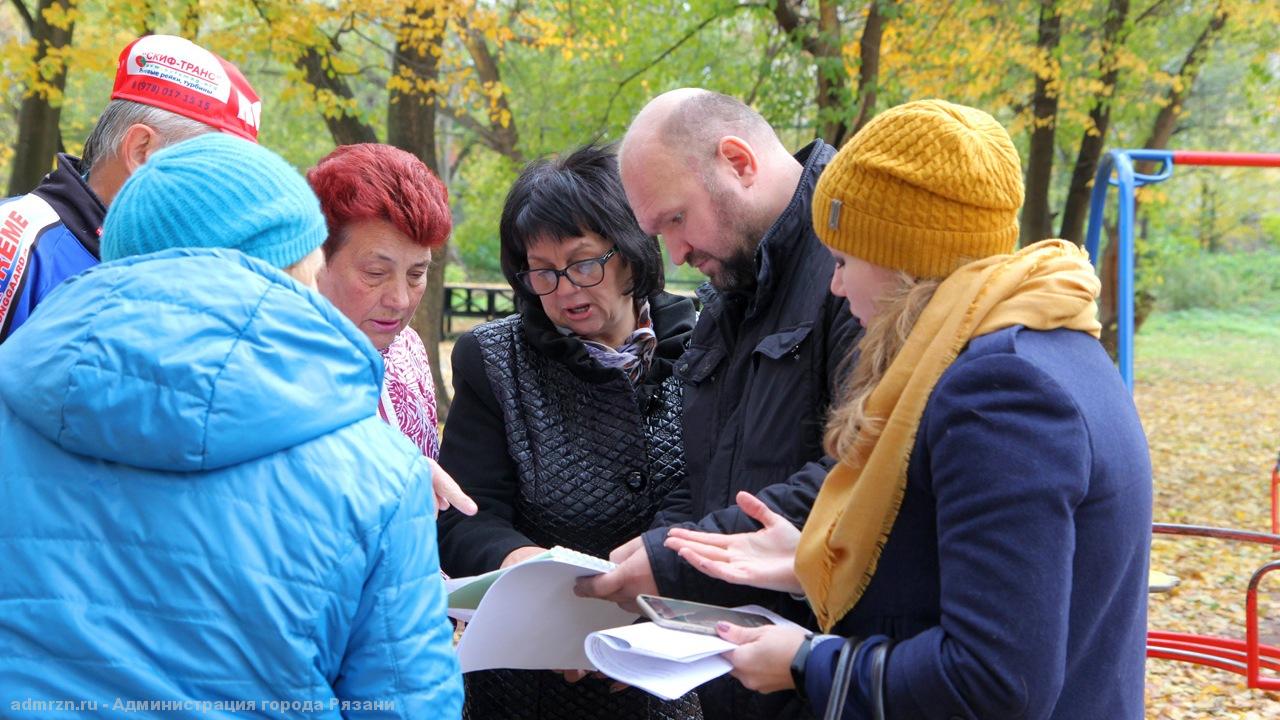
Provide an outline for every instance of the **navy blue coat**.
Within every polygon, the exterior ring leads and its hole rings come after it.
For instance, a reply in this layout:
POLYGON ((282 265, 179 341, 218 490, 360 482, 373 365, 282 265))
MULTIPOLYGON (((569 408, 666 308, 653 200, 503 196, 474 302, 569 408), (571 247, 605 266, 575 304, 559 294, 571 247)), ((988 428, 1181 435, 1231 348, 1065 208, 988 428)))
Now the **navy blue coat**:
MULTIPOLYGON (((1149 452, 1133 401, 1099 342, 1084 333, 1066 330, 1039 332, 1015 326, 974 340, 942 376, 926 406, 910 461, 905 499, 867 592, 836 628, 841 635, 883 635, 895 640, 885 672, 887 718, 1100 718, 1134 720, 1143 717, 1147 576, 1152 504, 1149 452)), ((840 641, 816 644, 806 665, 806 690, 819 715, 825 709, 840 641)), ((844 718, 870 718, 867 694, 869 654, 863 652, 844 718)))

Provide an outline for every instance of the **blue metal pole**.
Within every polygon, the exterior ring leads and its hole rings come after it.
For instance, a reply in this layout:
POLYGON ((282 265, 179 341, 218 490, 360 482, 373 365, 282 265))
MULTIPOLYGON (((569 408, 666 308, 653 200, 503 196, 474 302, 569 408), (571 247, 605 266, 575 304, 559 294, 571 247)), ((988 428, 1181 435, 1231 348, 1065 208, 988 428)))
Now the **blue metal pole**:
POLYGON ((1122 379, 1132 394, 1134 387, 1134 313, 1135 308, 1134 287, 1134 247, 1133 224, 1135 188, 1133 166, 1128 153, 1120 151, 1113 153, 1119 193, 1118 201, 1119 219, 1119 246, 1118 251, 1119 273, 1117 292, 1119 303, 1118 362, 1122 379))
POLYGON ((1135 208, 1135 189, 1139 186, 1161 182, 1172 175, 1174 164, 1171 151, 1138 149, 1134 150, 1113 150, 1104 155, 1099 164, 1091 194, 1090 211, 1085 247, 1096 268, 1101 262, 1101 232, 1103 225, 1106 196, 1110 185, 1118 186, 1118 285, 1116 289, 1119 313, 1117 339, 1119 371, 1125 384, 1132 393, 1134 385, 1135 246, 1133 225, 1135 208), (1155 174, 1136 174, 1133 169, 1133 160, 1163 163, 1155 174), (1111 175, 1114 170, 1116 177, 1113 181, 1111 175))
POLYGON ((1099 249, 1103 216, 1113 162, 1113 156, 1115 150, 1104 155, 1101 159, 1096 174, 1091 196, 1089 216, 1086 235, 1086 250, 1095 267, 1099 267, 1100 261, 1099 249))

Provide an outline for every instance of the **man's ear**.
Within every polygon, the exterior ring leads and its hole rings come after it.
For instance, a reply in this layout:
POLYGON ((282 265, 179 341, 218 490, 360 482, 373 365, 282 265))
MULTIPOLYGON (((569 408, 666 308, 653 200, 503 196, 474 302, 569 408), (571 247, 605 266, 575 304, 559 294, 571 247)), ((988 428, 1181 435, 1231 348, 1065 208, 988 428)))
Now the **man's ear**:
POLYGON ((758 178, 759 165, 757 156, 747 141, 739 137, 730 135, 721 138, 717 146, 717 153, 731 168, 733 175, 744 188, 750 188, 758 178))
POLYGON ((152 153, 161 148, 160 135, 152 128, 142 123, 134 123, 125 132, 118 153, 118 157, 124 165, 128 175, 132 175, 141 165, 145 163, 152 153))

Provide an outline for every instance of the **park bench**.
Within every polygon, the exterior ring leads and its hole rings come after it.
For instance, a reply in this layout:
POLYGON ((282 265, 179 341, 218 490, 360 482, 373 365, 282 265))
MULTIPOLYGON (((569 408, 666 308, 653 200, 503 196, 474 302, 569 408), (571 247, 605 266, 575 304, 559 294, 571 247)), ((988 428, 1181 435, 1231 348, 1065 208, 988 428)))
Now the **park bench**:
MULTIPOLYGON (((443 285, 443 298, 441 318, 441 329, 442 337, 455 337, 458 333, 454 331, 453 318, 475 319, 482 322, 510 315, 516 312, 514 292, 509 285, 492 283, 457 283, 443 285)), ((688 297, 694 300, 696 305, 700 305, 694 287, 670 282, 666 288, 668 292, 688 297)))
POLYGON ((443 289, 444 296, 441 318, 441 330, 443 338, 455 335, 452 322, 454 318, 471 318, 486 321, 506 316, 516 312, 514 292, 508 284, 446 284, 443 289))

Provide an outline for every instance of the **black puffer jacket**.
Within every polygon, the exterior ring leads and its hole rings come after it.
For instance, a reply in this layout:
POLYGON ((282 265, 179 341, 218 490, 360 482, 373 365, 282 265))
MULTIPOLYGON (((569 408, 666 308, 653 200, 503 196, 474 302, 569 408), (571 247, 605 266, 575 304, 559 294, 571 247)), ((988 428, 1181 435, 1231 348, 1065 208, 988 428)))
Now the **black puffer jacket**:
MULTIPOLYGON (((817 140, 795 155, 805 169, 791 202, 763 239, 757 252, 757 287, 752 294, 717 294, 707 285, 701 291, 705 304, 687 352, 676 365, 676 374, 685 381, 683 426, 687 476, 682 487, 670 495, 644 538, 659 591, 664 595, 728 605, 759 602, 802 624, 813 622, 807 606, 783 594, 754 590, 709 579, 663 547, 668 525, 693 524, 706 531, 728 533, 753 531, 759 527, 735 507, 734 496, 741 490, 753 492, 799 527, 803 525, 832 460, 823 456, 822 437, 826 411, 841 377, 840 370, 861 328, 850 312, 846 301, 828 292, 835 261, 813 233, 810 207, 818 177, 836 150, 817 140)), ((707 716, 741 719, 804 716, 808 713, 799 703, 780 709, 795 694, 756 695, 727 678, 698 690, 707 716)))
MULTIPOLYGON (((663 292, 650 299, 651 315, 659 342, 649 373, 637 388, 617 369, 601 367, 576 337, 560 335, 539 307, 526 308, 523 314, 487 323, 459 339, 452 356, 455 395, 443 440, 440 463, 480 505, 476 517, 446 511, 439 520, 442 569, 457 577, 495 570, 510 551, 528 545, 562 545, 601 557, 648 527, 662 500, 684 477, 684 458, 680 430, 681 382, 671 374, 694 324, 693 301, 663 292)), ((491 671, 467 675, 467 715, 471 718, 521 718, 694 719, 702 717, 693 694, 669 704, 635 689, 610 694, 607 683, 592 677, 571 685, 555 672, 491 671)))

